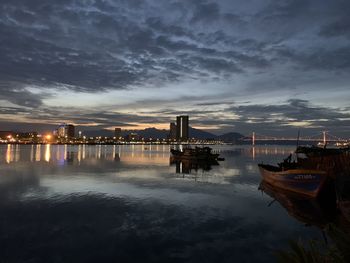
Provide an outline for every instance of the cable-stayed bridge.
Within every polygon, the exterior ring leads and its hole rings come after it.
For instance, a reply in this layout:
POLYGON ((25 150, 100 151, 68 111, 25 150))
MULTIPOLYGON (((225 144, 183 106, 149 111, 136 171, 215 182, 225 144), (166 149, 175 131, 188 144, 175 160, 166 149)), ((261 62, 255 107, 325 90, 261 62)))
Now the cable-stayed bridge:
POLYGON ((321 143, 325 145, 328 143, 346 143, 350 142, 350 138, 343 138, 333 135, 326 131, 322 131, 310 136, 305 136, 287 137, 283 136, 281 137, 273 136, 269 136, 253 132, 252 135, 247 137, 243 138, 243 141, 251 141, 251 142, 254 146, 256 142, 263 141, 274 141, 278 142, 289 141, 313 142, 316 142, 321 143))

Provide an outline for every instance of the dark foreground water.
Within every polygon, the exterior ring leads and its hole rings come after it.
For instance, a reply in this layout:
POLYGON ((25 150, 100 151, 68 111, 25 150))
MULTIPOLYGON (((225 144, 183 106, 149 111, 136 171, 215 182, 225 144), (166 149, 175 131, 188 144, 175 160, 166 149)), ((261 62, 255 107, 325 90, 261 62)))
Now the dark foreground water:
POLYGON ((280 202, 272 202, 273 198, 257 189, 261 180, 256 163, 261 162, 276 162, 293 151, 294 147, 259 146, 254 149, 248 146, 215 146, 226 160, 208 170, 190 168, 188 164, 171 164, 169 158, 169 146, 106 146, 0 145, 0 262, 274 262, 273 252, 287 247, 289 239, 308 238, 322 238, 321 230, 314 226, 305 226, 305 222, 293 214, 298 212, 286 210, 280 202))

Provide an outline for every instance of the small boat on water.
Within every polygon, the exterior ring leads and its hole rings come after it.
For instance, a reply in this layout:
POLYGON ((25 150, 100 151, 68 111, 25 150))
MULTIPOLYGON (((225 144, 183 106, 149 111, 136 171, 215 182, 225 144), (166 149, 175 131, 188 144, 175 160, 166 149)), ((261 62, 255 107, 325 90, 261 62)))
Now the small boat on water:
POLYGON ((170 149, 172 154, 175 159, 194 160, 205 160, 203 161, 217 160, 220 154, 212 153, 212 149, 209 147, 196 147, 194 148, 184 148, 183 151, 174 149, 170 149))
POLYGON ((313 157, 319 157, 332 156, 345 154, 350 153, 350 149, 349 147, 343 148, 329 148, 313 146, 298 146, 295 152, 298 154, 298 153, 302 153, 306 155, 306 156, 310 158, 313 157))
POLYGON ((295 161, 292 162, 292 154, 287 157, 284 161, 278 164, 278 166, 260 164, 259 167, 262 176, 266 181, 274 186, 312 197, 316 197, 324 187, 327 180, 337 180, 337 178, 350 175, 350 152, 349 148, 324 148, 313 146, 298 146, 295 152, 296 156, 295 161))
POLYGON ((323 148, 312 146, 299 146, 296 151, 298 165, 306 169, 314 169, 326 171, 329 176, 333 179, 340 176, 346 175, 350 175, 350 152, 349 148, 323 148), (300 157, 300 154, 302 154, 307 158, 300 157))
POLYGON ((276 187, 297 193, 309 197, 316 198, 319 194, 327 179, 327 172, 320 170, 314 170, 304 169, 296 167, 291 167, 286 169, 282 165, 276 166, 263 164, 259 164, 259 169, 262 176, 265 181, 270 184, 276 187))

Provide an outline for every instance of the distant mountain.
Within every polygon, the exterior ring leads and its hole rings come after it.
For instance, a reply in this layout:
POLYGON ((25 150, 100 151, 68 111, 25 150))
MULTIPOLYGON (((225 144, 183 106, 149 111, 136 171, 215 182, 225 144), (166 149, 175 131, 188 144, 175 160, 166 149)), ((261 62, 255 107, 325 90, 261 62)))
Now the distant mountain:
POLYGON ((124 136, 131 133, 136 133, 140 136, 144 138, 153 138, 166 139, 169 133, 169 131, 167 130, 162 130, 154 128, 147 128, 143 130, 126 130, 122 132, 123 137, 124 136))
MULTIPOLYGON (((83 130, 82 133, 83 136, 92 137, 96 137, 100 136, 105 137, 113 137, 114 135, 114 131, 102 129, 98 130, 83 130)), ((77 137, 77 133, 76 131, 76 135, 77 137)))
MULTIPOLYGON (((194 128, 190 127, 189 130, 189 137, 199 139, 218 139, 230 143, 236 143, 245 136, 241 134, 236 132, 232 132, 217 136, 209 132, 194 128)), ((153 128, 147 128, 143 130, 122 130, 122 136, 125 136, 131 133, 136 133, 142 137, 147 138, 152 138, 167 139, 169 132, 169 130, 164 130, 153 128)), ((89 130, 83 131, 83 135, 90 137, 102 136, 103 137, 114 137, 114 131, 100 129, 102 130, 89 130)))
POLYGON ((189 136, 190 138, 203 139, 215 139, 217 136, 211 133, 198 129, 197 129, 190 127, 189 130, 189 136))
MULTIPOLYGON (((123 136, 127 135, 129 133, 134 132, 145 138, 154 138, 165 139, 167 138, 169 134, 169 130, 162 130, 154 128, 147 128, 143 130, 126 130, 122 132, 123 136)), ((203 139, 211 139, 216 138, 216 136, 208 132, 190 127, 189 128, 189 136, 190 138, 203 139)))
POLYGON ((241 139, 245 137, 245 136, 239 133, 235 132, 229 132, 231 133, 222 134, 224 135, 217 136, 217 139, 221 140, 228 143, 236 143, 241 139))
MULTIPOLYGON (((132 133, 136 133, 142 137, 147 138, 155 138, 164 139, 168 138, 169 130, 162 130, 154 128, 147 128, 143 130, 123 130, 122 132, 122 136, 126 136, 128 134, 132 133)), ((213 139, 217 137, 213 134, 208 132, 190 127, 189 130, 189 137, 191 138, 204 139, 213 139)), ((83 135, 90 137, 102 136, 103 137, 113 137, 114 135, 114 131, 100 129, 102 130, 87 130, 83 131, 83 135)))

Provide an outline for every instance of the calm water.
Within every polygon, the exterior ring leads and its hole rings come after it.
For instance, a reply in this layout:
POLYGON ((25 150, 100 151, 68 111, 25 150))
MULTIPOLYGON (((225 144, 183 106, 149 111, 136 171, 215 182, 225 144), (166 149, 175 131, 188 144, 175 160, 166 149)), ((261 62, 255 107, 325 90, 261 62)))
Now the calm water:
POLYGON ((256 164, 260 162, 277 162, 294 150, 294 147, 259 146, 253 149, 249 146, 215 146, 226 160, 208 170, 204 169, 189 169, 187 164, 170 164, 169 146, 108 146, 0 145, 0 262, 269 262, 274 261, 274 251, 288 246, 288 239, 323 237, 318 227, 309 226, 293 217, 279 202, 272 202, 273 198, 258 190, 261 179, 256 164))

